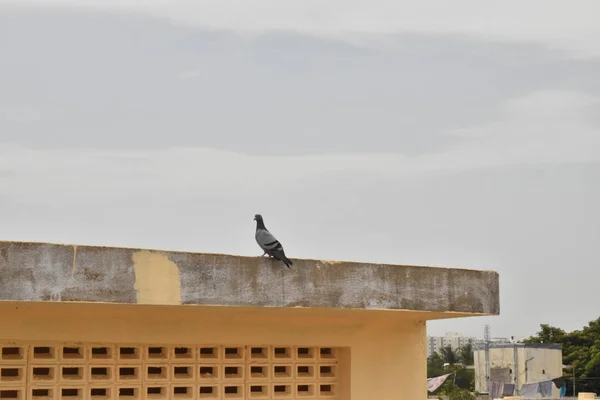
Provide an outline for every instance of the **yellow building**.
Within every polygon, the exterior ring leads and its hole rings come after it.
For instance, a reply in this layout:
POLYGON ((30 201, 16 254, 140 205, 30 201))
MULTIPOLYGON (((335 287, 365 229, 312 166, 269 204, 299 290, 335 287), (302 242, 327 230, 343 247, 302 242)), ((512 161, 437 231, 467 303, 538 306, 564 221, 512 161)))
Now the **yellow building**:
POLYGON ((37 243, 0 242, 0 347, 0 400, 20 400, 259 399, 415 400, 426 399, 426 320, 499 314, 499 281, 496 272, 424 267, 307 260, 295 260, 291 271, 269 258, 37 243))

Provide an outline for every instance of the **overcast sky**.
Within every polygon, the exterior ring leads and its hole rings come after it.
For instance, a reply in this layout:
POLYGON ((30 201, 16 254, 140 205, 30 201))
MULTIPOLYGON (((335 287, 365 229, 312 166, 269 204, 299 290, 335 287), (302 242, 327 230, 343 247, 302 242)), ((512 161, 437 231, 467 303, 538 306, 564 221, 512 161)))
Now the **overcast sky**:
POLYGON ((456 267, 499 271, 501 283, 501 316, 430 322, 428 332, 438 336, 449 330, 482 337, 484 324, 491 323, 493 336, 527 336, 536 332, 541 322, 576 330, 598 316, 598 282, 600 278, 600 32, 598 1, 413 2, 348 0, 254 1, 97 0, 0 2, 0 239, 124 246, 258 256, 262 253, 254 241, 254 213, 263 213, 267 227, 282 241, 289 257, 328 259, 456 267))

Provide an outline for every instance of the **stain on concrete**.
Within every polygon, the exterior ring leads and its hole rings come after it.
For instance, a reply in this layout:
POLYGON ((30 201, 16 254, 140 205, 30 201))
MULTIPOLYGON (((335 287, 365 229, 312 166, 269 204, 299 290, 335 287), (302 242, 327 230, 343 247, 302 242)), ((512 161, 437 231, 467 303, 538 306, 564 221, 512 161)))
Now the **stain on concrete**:
POLYGON ((152 304, 177 305, 181 304, 180 275, 178 266, 173 262, 164 254, 142 250, 132 254, 135 276, 135 286, 137 303, 144 304, 152 304))
POLYGON ((73 246, 73 259, 72 270, 72 274, 75 274, 77 263, 77 246, 73 246))
POLYGON ((245 257, 229 255, 157 251, 137 249, 85 246, 71 246, 41 243, 0 242, 0 300, 52 301, 77 301, 158 304, 180 304, 271 307, 308 307, 405 310, 493 315, 499 314, 499 278, 497 272, 430 267, 296 259, 291 270, 283 269, 280 262, 264 257, 245 257))

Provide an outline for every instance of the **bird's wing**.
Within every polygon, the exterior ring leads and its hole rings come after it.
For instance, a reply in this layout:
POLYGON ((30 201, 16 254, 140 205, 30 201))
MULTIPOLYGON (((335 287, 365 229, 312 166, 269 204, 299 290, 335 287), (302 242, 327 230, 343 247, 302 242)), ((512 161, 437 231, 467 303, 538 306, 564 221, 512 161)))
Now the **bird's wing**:
POLYGON ((282 244, 267 230, 261 229, 257 230, 255 236, 257 241, 261 248, 270 250, 277 249, 282 249, 282 244))

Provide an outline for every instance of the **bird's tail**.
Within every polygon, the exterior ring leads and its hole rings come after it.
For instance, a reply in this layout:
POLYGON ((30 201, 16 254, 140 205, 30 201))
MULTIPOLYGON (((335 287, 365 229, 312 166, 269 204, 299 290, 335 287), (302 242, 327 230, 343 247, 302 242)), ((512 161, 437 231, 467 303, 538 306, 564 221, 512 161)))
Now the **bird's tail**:
POLYGON ((293 262, 291 260, 284 256, 283 260, 282 260, 286 266, 286 267, 291 268, 291 265, 293 265, 293 262))

